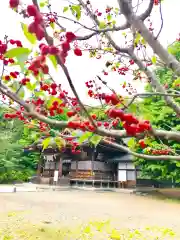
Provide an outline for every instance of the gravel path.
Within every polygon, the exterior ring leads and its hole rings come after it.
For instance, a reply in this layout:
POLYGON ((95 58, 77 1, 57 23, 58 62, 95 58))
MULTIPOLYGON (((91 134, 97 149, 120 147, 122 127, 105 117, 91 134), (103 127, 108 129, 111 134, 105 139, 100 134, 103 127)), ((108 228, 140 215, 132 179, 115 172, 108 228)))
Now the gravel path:
MULTIPOLYGON (((180 234, 180 204, 176 203, 170 203, 138 196, 109 192, 104 192, 100 193, 83 191, 64 191, 56 192, 50 191, 48 192, 11 193, 0 194, 0 228, 9 221, 7 213, 19 212, 23 219, 35 223, 46 223, 55 225, 60 223, 66 225, 75 225, 87 222, 90 220, 106 220, 110 219, 113 225, 122 228, 143 228, 149 226, 156 226, 170 228, 180 234)), ((180 237, 176 238, 180 240, 180 237)))

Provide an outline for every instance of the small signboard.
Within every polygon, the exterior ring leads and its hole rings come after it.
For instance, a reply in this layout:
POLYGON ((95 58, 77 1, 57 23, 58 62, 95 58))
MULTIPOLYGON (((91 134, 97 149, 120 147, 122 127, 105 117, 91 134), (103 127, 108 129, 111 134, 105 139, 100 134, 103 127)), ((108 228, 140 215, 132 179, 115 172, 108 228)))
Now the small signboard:
POLYGON ((58 171, 56 169, 54 172, 54 182, 57 182, 58 180, 58 171))

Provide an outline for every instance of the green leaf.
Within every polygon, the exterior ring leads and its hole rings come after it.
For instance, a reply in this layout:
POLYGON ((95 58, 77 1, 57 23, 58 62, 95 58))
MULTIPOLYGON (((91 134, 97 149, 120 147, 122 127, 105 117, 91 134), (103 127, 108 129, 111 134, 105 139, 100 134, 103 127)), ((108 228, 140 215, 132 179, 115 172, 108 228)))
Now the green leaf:
POLYGON ((55 29, 55 23, 53 22, 51 22, 50 25, 52 29, 55 29))
POLYGON ((94 145, 97 146, 101 140, 102 138, 103 137, 98 135, 94 135, 90 138, 90 142, 94 145))
POLYGON ((101 29, 105 29, 106 28, 106 24, 103 20, 102 22, 99 22, 99 28, 101 29))
POLYGON ((173 85, 173 87, 176 87, 176 85, 180 84, 180 78, 176 78, 178 79, 174 80, 173 85))
POLYGON ((79 143, 83 143, 85 141, 90 137, 92 136, 92 133, 90 132, 85 132, 78 140, 79 143))
POLYGON ((48 3, 48 1, 41 1, 39 5, 40 5, 41 8, 45 7, 48 3))
POLYGON ((157 60, 156 56, 153 56, 151 60, 153 64, 156 64, 157 60))
POLYGON ((36 36, 35 35, 28 32, 28 26, 26 24, 22 23, 21 22, 21 26, 24 34, 26 38, 31 44, 35 44, 36 42, 36 36))
POLYGON ((42 91, 35 91, 34 93, 35 97, 44 97, 45 95, 46 94, 42 91))
POLYGON ((128 142, 127 144, 130 149, 134 149, 134 148, 136 144, 136 140, 133 138, 131 138, 128 142))
POLYGON ((68 11, 69 9, 69 7, 64 7, 63 12, 64 13, 68 11))
POLYGON ((138 44, 141 38, 141 34, 139 32, 138 34, 137 32, 136 37, 134 41, 135 46, 137 44, 138 44))
POLYGON ((64 147, 65 147, 66 143, 64 139, 60 137, 56 137, 55 140, 55 142, 59 149, 60 149, 64 147))
POLYGON ((45 139, 44 139, 42 143, 43 147, 43 151, 44 150, 49 146, 51 139, 52 138, 47 138, 45 139))
POLYGON ((18 48, 14 48, 9 50, 9 51, 6 52, 5 57, 11 58, 18 57, 25 55, 29 55, 31 52, 31 50, 27 48, 19 47, 18 48))
POLYGON ((78 21, 81 17, 81 6, 79 5, 73 5, 71 8, 72 14, 76 16, 76 17, 78 21))
POLYGON ((20 98, 24 98, 25 94, 25 91, 24 86, 21 86, 20 90, 18 91, 18 95, 20 98))
POLYGON ((56 70, 58 65, 57 62, 56 57, 54 55, 50 55, 48 56, 53 65, 56 70))
POLYGON ((27 62, 27 60, 29 56, 29 54, 22 54, 24 55, 20 55, 16 57, 17 61, 17 65, 19 65, 21 69, 21 70, 23 73, 26 69, 27 71, 25 64, 24 64, 26 60, 27 62))
POLYGON ((110 14, 107 15, 107 20, 110 21, 111 21, 112 17, 112 15, 110 14))
POLYGON ((36 83, 33 84, 29 82, 26 84, 27 89, 31 91, 33 91, 36 87, 36 83))

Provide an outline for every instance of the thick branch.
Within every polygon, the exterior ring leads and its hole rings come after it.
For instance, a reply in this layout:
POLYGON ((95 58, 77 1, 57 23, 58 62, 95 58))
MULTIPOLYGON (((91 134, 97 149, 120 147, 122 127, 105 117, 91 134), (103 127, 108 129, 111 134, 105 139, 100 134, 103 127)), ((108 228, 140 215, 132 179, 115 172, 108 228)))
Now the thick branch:
POLYGON ((136 17, 132 11, 132 9, 128 2, 128 0, 118 0, 119 5, 122 12, 126 18, 130 25, 137 29, 143 37, 151 47, 156 54, 160 57, 160 59, 164 61, 168 67, 172 69, 179 77, 180 75, 180 64, 176 59, 176 58, 167 52, 167 51, 153 35, 145 25, 143 21, 141 21, 137 16, 136 17))

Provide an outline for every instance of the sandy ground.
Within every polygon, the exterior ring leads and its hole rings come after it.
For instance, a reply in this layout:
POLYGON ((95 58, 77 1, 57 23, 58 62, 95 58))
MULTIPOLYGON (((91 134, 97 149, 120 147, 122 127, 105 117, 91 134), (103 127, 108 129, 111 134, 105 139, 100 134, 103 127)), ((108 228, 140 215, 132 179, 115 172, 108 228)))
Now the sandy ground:
MULTIPOLYGON (((90 220, 111 220, 112 224, 115 226, 123 228, 143 228, 149 226, 156 226, 170 228, 180 235, 180 204, 171 201, 171 203, 139 196, 109 192, 94 192, 73 190, 71 191, 58 191, 19 193, 0 193, 0 228, 8 224, 10 218, 8 217, 14 212, 20 212, 20 221, 29 221, 34 224, 38 223, 53 224, 53 226, 57 224, 69 225, 80 224, 90 220)), ((180 239, 180 237, 176 237, 175 239, 180 239)))

